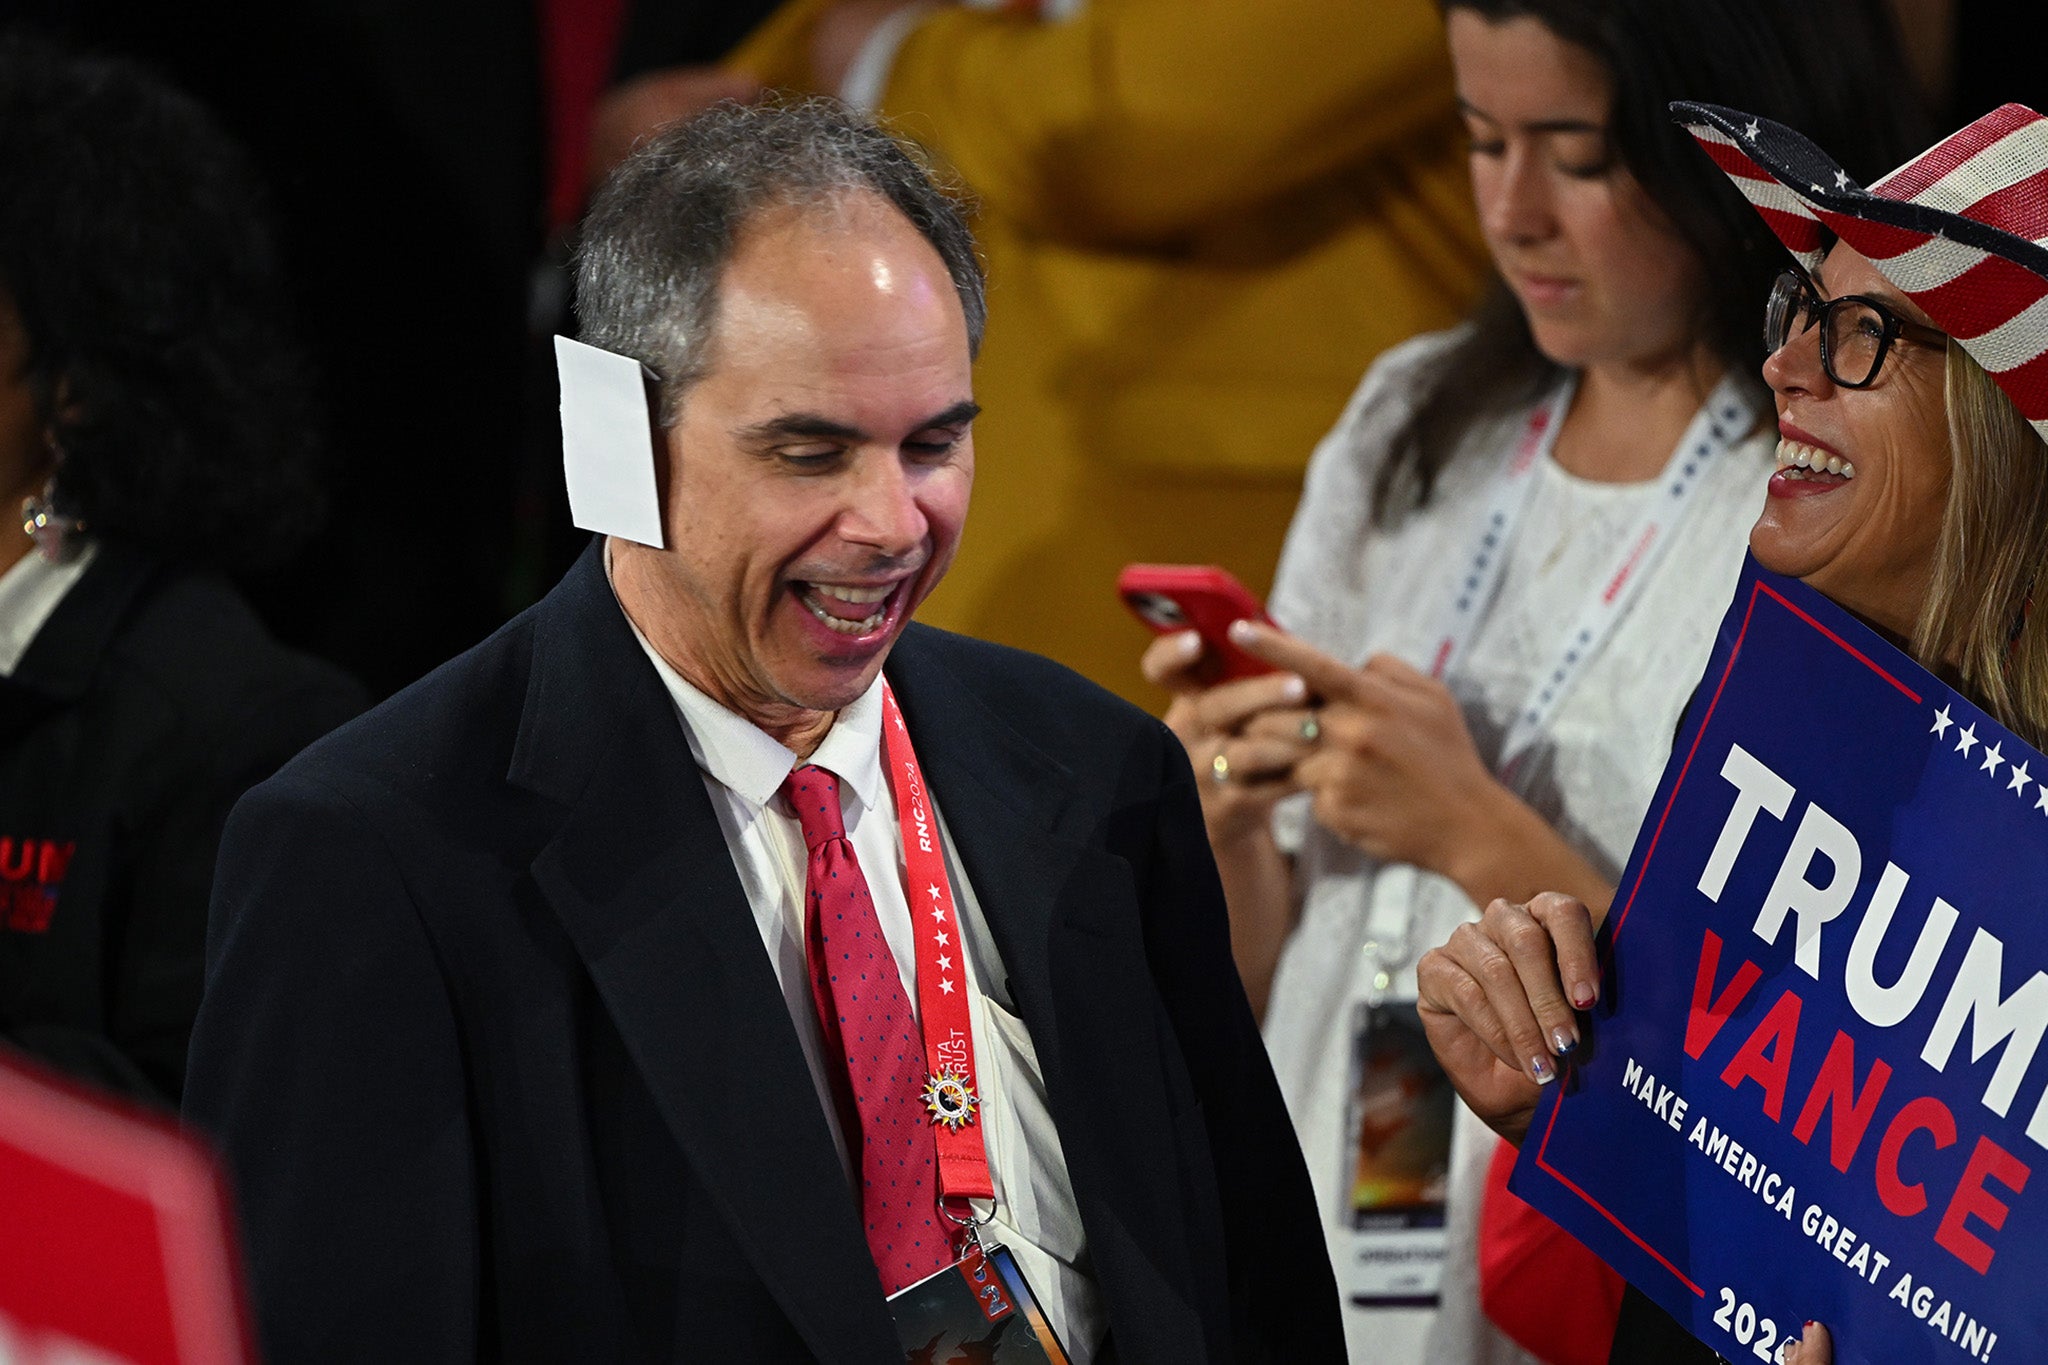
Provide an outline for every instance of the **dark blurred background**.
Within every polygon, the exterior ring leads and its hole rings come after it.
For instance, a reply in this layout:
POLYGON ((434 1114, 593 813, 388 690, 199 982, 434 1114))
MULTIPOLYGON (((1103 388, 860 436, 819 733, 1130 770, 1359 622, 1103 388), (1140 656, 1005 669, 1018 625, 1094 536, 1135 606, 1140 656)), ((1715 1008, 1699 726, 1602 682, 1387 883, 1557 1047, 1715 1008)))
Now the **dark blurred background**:
MULTIPOLYGON (((566 240, 583 200, 591 109, 606 88, 636 73, 716 61, 773 7, 762 0, 300 0, 267 6, 210 0, 11 0, 0 12, 81 47, 142 59, 206 102, 251 150, 272 196, 301 328, 321 376, 333 510, 323 535, 287 567, 245 586, 281 638, 337 661, 381 697, 477 640, 552 584, 582 541, 568 524, 559 468, 550 333, 567 329, 566 240)), ((1896 0, 1944 131, 2006 99, 2048 100, 2037 43, 2016 40, 2006 8, 1980 0, 1896 0)))
POLYGON ((268 6, 208 0, 11 0, 0 12, 79 47, 141 59, 207 103, 252 153, 271 195, 301 330, 320 376, 333 509, 323 534, 289 565, 245 586, 282 639, 336 660, 381 697, 474 642, 550 585, 581 541, 568 525, 558 462, 550 333, 567 328, 564 235, 581 206, 589 109, 617 73, 716 60, 767 10, 758 0, 673 0, 631 7, 623 0, 297 0, 268 6))

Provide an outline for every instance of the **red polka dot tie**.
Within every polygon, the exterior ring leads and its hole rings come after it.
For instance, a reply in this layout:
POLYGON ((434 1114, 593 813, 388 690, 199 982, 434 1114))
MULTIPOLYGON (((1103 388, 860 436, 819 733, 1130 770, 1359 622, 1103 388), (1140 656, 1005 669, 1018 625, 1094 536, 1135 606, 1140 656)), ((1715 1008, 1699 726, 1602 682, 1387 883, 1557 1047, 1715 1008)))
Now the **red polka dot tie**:
POLYGON ((843 1074, 834 1078, 846 1141, 860 1175, 860 1205, 869 1245, 886 1292, 892 1293, 943 1268, 952 1261, 948 1224, 937 1210, 934 1139, 919 1095, 926 1078, 922 1045, 895 958, 880 929, 870 891, 844 831, 837 777, 822 768, 806 764, 794 770, 781 789, 800 822, 808 850, 805 941, 811 988, 828 1056, 843 1061, 843 1074))

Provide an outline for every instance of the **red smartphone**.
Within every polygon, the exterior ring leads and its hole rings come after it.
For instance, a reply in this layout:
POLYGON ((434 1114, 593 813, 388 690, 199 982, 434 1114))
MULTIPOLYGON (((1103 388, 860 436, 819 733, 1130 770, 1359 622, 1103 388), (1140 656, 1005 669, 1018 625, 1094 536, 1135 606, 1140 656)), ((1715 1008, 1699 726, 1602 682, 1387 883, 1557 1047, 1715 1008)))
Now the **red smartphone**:
POLYGON ((1274 666, 1236 647, 1228 638, 1228 626, 1241 618, 1269 625, 1273 624, 1258 599, 1225 569, 1211 565, 1130 564, 1118 576, 1117 589, 1127 606, 1146 625, 1160 635, 1193 628, 1201 636, 1205 650, 1197 674, 1209 685, 1276 672, 1274 666))

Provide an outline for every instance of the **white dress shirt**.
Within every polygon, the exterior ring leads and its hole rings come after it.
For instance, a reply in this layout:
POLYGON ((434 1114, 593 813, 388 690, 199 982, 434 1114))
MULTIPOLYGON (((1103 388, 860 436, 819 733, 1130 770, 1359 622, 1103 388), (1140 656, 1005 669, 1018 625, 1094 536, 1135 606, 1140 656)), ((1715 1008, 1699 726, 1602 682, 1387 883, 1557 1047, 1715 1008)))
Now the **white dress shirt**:
MULTIPOLYGON (((933 802, 963 941, 983 1134, 997 1200, 983 1239, 1007 1246, 1076 1365, 1090 1365, 1106 1324, 1059 1138, 1048 1109, 1033 1042, 1003 990, 1007 977, 972 886, 965 875, 937 802, 933 802)), ((671 694, 784 998, 851 1187, 856 1186, 827 1070, 840 1064, 827 1056, 814 1012, 804 950, 804 897, 808 856, 799 822, 778 793, 799 758, 753 723, 714 702, 667 663, 635 628, 635 634, 671 694)), ((883 773, 880 678, 844 710, 808 761, 837 775, 847 836, 868 883, 881 930, 896 960, 913 1016, 918 1006, 912 919, 905 892, 906 867, 893 795, 883 773)))

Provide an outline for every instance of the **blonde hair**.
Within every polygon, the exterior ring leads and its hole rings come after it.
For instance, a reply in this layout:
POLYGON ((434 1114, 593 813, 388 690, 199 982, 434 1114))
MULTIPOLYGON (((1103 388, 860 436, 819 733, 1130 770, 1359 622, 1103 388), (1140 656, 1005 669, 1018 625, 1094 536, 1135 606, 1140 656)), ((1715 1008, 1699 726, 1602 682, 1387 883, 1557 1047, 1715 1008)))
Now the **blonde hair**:
POLYGON ((2032 612, 2032 598, 2048 560, 2048 447, 1984 370, 1953 341, 1947 348, 1945 392, 1952 464, 1950 486, 1927 596, 1912 641, 1913 653, 1928 666, 1958 676, 1964 690, 2002 724, 2037 748, 2048 748, 2048 611, 2032 612))

